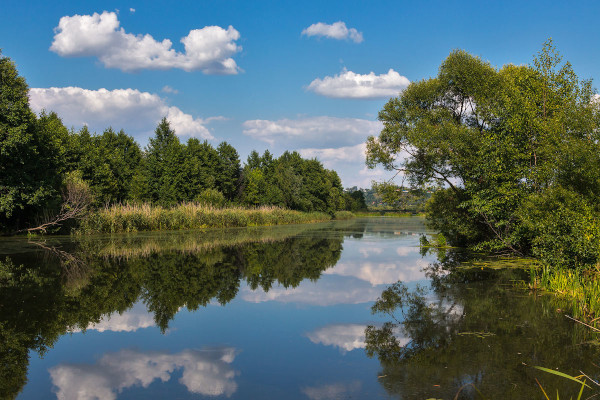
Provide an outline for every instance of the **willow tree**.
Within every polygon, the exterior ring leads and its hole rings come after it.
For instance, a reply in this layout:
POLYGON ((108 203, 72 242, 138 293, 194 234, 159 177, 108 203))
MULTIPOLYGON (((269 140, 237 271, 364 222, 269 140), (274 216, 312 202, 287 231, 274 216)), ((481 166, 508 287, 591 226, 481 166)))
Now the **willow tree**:
POLYGON ((524 254, 536 248, 536 230, 525 211, 537 199, 546 198, 559 189, 569 191, 586 204, 596 204, 600 190, 599 106, 590 81, 579 80, 569 63, 563 63, 549 39, 530 65, 517 66, 510 64, 498 69, 487 62, 462 50, 453 51, 442 64, 436 77, 412 83, 399 97, 391 99, 378 115, 385 126, 378 137, 370 137, 367 142, 367 164, 371 167, 381 164, 387 169, 400 171, 413 186, 437 185, 443 189, 436 192, 428 206, 428 216, 435 227, 447 235, 453 243, 524 254))

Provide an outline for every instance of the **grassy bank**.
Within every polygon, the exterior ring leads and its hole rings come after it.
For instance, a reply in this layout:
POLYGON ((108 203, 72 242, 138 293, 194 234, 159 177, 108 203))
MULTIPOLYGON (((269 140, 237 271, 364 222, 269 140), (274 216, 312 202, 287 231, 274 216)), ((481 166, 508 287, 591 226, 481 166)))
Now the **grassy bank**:
MULTIPOLYGON (((145 204, 139 205, 115 205, 92 212, 80 221, 79 229, 75 230, 77 234, 110 233, 210 228, 217 227, 237 227, 277 225, 326 221, 333 219, 329 214, 320 212, 302 212, 273 207, 245 208, 241 207, 219 208, 197 203, 185 203, 175 207, 167 208, 145 204)), ((342 211, 336 213, 335 219, 347 219, 353 217, 352 213, 342 211)))
POLYGON ((531 277, 531 287, 537 289, 541 289, 555 294, 572 305, 572 313, 575 317, 584 319, 596 326, 600 326, 600 270, 583 270, 555 269, 548 267, 544 267, 536 270, 532 270, 531 277))

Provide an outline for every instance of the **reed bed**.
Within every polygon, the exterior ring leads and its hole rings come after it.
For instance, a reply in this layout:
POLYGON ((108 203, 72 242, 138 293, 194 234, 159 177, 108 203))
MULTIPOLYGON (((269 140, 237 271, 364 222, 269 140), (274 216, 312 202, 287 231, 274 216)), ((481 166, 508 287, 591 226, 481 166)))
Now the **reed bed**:
MULTIPOLYGON (((301 212, 270 206, 251 208, 237 207, 219 208, 204 204, 196 203, 184 203, 177 206, 170 208, 145 204, 138 205, 126 204, 115 205, 94 211, 82 219, 75 234, 114 233, 125 233, 130 232, 213 228, 260 226, 265 226, 326 221, 333 219, 331 215, 321 212, 301 212)), ((348 218, 348 214, 341 212, 339 218, 348 218)))
POLYGON ((532 271, 532 287, 539 288, 551 292, 571 303, 573 308, 573 313, 575 317, 591 320, 595 326, 599 325, 600 315, 600 272, 598 269, 592 270, 573 270, 544 267, 536 271, 532 271))

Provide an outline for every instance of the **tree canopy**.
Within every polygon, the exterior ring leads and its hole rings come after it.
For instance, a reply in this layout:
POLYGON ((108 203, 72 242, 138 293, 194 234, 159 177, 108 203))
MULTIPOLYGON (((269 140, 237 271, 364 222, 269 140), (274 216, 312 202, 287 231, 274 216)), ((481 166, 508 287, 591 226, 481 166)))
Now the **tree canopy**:
MULTIPOLYGON (((462 50, 455 50, 443 62, 436 77, 414 82, 398 97, 390 100, 378 115, 385 126, 378 137, 370 137, 367 142, 367 164, 372 167, 379 164, 390 170, 399 170, 415 188, 433 184, 441 188, 434 195, 428 206, 428 217, 435 228, 440 230, 455 244, 474 245, 479 248, 542 256, 549 262, 557 261, 566 250, 560 239, 550 241, 539 237, 540 225, 530 218, 550 218, 551 214, 539 215, 532 212, 532 207, 541 212, 553 213, 549 204, 561 196, 568 203, 561 203, 561 208, 587 210, 583 213, 573 212, 567 226, 547 226, 546 236, 567 237, 583 235, 583 242, 600 243, 597 222, 588 217, 596 212, 600 193, 600 104, 589 80, 579 80, 570 63, 564 63, 549 39, 530 65, 507 65, 498 69, 481 59, 462 50)), ((580 254, 568 262, 574 267, 582 258, 600 260, 600 251, 596 245, 595 254, 580 254)), ((567 251, 578 253, 586 250, 573 248, 567 251)))

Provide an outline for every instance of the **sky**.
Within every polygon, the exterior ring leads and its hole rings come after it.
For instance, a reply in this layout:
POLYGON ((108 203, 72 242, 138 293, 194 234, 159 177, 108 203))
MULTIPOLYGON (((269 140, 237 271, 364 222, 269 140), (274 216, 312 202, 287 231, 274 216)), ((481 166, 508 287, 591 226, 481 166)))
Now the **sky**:
POLYGON ((320 159, 326 167, 338 171, 344 186, 371 187, 371 182, 391 179, 394 173, 380 169, 369 170, 365 167, 364 144, 369 135, 377 135, 382 127, 376 116, 389 99, 398 95, 409 83, 435 76, 439 66, 453 49, 464 49, 498 67, 508 64, 528 64, 549 37, 566 60, 570 61, 579 77, 597 80, 600 76, 600 32, 597 28, 600 1, 491 1, 260 1, 206 0, 167 2, 139 1, 69 1, 53 2, 0 0, 0 47, 3 55, 12 59, 30 86, 30 103, 34 111, 56 111, 67 127, 78 130, 84 125, 99 134, 107 128, 122 129, 145 147, 160 119, 166 116, 183 143, 193 136, 217 146, 223 140, 235 146, 244 162, 251 150, 268 150, 278 156, 285 150, 298 150, 304 157, 320 159))

